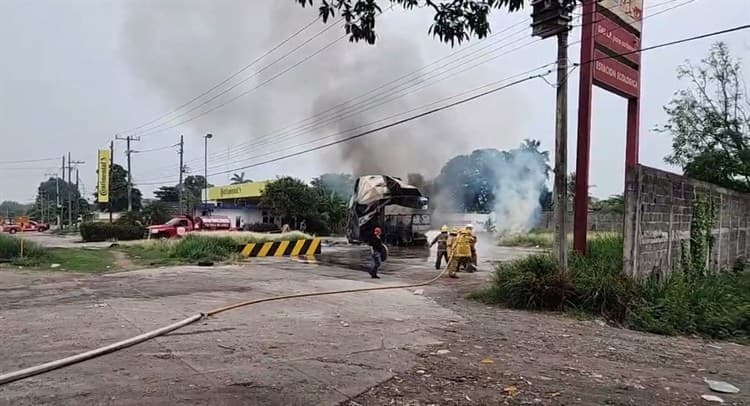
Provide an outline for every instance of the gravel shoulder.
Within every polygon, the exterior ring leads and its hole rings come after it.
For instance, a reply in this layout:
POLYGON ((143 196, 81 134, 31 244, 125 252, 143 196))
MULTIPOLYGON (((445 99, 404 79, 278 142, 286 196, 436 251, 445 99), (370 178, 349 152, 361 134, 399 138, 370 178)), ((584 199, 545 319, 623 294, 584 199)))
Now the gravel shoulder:
POLYGON ((456 284, 454 289, 439 288, 425 292, 438 303, 462 317, 448 326, 430 330, 445 343, 417 354, 418 363, 414 367, 363 393, 344 405, 479 405, 517 404, 567 405, 572 404, 597 405, 681 405, 708 404, 700 398, 704 394, 719 395, 728 405, 750 405, 750 348, 730 342, 711 342, 696 338, 658 336, 608 326, 598 320, 576 320, 565 315, 524 312, 491 307, 464 299, 468 293, 482 284, 477 278, 465 277, 456 284), (729 382, 740 388, 741 392, 735 395, 712 393, 703 381, 703 377, 729 382))

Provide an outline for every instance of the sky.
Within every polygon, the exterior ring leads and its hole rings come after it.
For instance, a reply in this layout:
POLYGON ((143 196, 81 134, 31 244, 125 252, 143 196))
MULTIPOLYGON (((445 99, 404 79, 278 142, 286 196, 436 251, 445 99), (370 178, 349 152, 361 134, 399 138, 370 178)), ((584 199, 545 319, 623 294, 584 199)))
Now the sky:
MULTIPOLYGON (((74 160, 86 162, 79 166, 82 191, 90 196, 96 188, 96 150, 108 147, 116 134, 141 136, 132 149, 133 180, 148 198, 158 186, 178 183, 178 154, 173 146, 184 135, 186 164, 192 174, 203 174, 204 134, 214 134, 208 142, 209 181, 214 184, 228 184, 231 174, 244 172, 247 179, 261 180, 289 174, 307 180, 325 172, 383 172, 401 177, 412 171, 434 177, 449 158, 480 148, 514 149, 526 138, 540 139, 543 149, 554 150, 555 89, 541 79, 524 82, 496 94, 347 143, 267 164, 262 161, 309 148, 422 111, 440 101, 493 82, 508 83, 513 76, 555 60, 556 40, 533 40, 528 25, 529 8, 517 13, 494 11, 490 20, 494 37, 452 48, 427 34, 432 15, 426 10, 386 9, 377 21, 377 45, 337 40, 343 33, 340 27, 313 22, 317 10, 299 7, 296 0, 0 0, 0 51, 0 131, 4 153, 0 159, 0 200, 33 201, 38 184, 50 173, 60 173, 59 157, 70 152, 74 160), (185 104, 257 59, 256 63, 191 104, 185 104), (305 26, 309 27, 264 58, 258 58, 305 26), (53 158, 58 160, 22 163, 6 161, 53 158)), ((734 56, 742 57, 745 72, 750 71, 750 30, 648 52, 643 54, 640 163, 677 172, 662 162, 671 145, 670 136, 652 131, 667 120, 662 108, 683 84, 675 77, 676 68, 687 59, 698 62, 717 39, 727 42, 734 56)), ((644 47, 747 23, 750 7, 748 0, 645 0, 644 47), (651 17, 653 13, 675 6, 679 7, 651 17)), ((603 197, 623 192, 626 101, 597 88, 594 93, 590 179, 592 195, 603 197)), ((578 70, 569 77, 569 173, 575 163, 578 70)), ((579 60, 580 30, 573 29, 568 56, 573 63, 579 60)), ((115 163, 125 165, 125 142, 115 141, 115 163)))

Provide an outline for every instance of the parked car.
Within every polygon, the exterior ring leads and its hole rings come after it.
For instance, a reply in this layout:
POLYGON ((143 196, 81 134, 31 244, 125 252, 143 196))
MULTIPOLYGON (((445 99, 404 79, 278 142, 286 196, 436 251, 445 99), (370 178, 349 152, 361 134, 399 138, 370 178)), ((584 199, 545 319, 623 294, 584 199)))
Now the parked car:
POLYGON ((196 231, 227 231, 231 230, 231 221, 229 217, 221 216, 205 216, 201 217, 179 216, 172 219, 166 223, 161 225, 153 225, 148 227, 148 238, 178 238, 189 232, 196 231))
POLYGON ((7 233, 14 234, 18 232, 43 232, 49 229, 49 224, 34 221, 30 221, 22 225, 20 224, 12 223, 4 224, 2 230, 2 231, 7 233))

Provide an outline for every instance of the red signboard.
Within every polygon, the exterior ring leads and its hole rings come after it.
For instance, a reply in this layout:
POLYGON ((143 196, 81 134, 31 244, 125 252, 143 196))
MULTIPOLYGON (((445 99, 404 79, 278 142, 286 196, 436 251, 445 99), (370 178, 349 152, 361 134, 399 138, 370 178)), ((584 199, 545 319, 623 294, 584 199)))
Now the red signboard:
POLYGON ((613 21, 601 13, 597 13, 595 17, 596 24, 594 30, 595 38, 595 43, 600 45, 612 51, 637 64, 640 64, 640 52, 635 52, 641 50, 641 42, 640 38, 613 21))
POLYGON ((639 97, 639 75, 638 71, 612 58, 608 58, 606 54, 596 49, 594 53, 593 72, 593 79, 596 84, 606 89, 626 97, 639 97))

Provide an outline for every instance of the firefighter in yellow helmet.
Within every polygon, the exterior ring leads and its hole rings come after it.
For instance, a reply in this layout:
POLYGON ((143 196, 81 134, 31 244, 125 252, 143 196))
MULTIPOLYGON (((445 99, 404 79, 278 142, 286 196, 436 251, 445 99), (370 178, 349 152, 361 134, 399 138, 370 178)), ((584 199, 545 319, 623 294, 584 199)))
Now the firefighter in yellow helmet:
POLYGON ((472 258, 471 254, 472 238, 471 234, 465 229, 458 232, 458 235, 455 240, 453 254, 453 262, 456 264, 452 267, 449 267, 449 277, 453 278, 457 278, 456 273, 463 268, 467 268, 471 263, 472 258))
POLYGON ((446 263, 449 261, 448 252, 448 243, 449 233, 448 227, 445 225, 441 227, 440 233, 431 241, 430 247, 434 246, 437 242, 438 246, 437 251, 437 256, 435 265, 435 269, 441 269, 442 260, 445 259, 446 263))
POLYGON ((465 227, 471 239, 471 263, 467 267, 467 272, 475 272, 477 267, 477 260, 476 245, 477 239, 473 229, 473 225, 470 223, 465 227))

